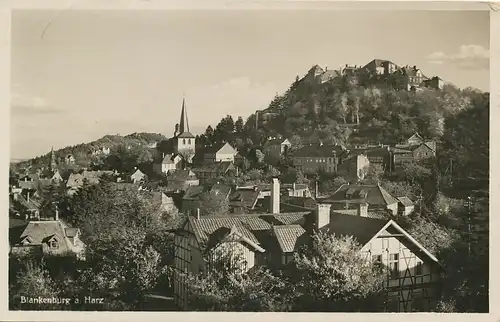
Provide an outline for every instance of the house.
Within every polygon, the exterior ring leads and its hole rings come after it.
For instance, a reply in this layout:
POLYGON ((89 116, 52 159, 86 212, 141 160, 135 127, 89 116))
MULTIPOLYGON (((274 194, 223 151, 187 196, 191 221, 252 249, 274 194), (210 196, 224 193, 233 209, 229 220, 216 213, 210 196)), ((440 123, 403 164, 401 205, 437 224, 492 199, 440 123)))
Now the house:
POLYGON ((405 148, 399 147, 395 147, 391 149, 392 159, 391 171, 395 171, 402 170, 404 165, 409 163, 413 163, 414 162, 414 158, 413 151, 407 147, 405 145, 405 148))
POLYGON ((39 176, 35 174, 28 174, 21 176, 18 181, 17 184, 19 188, 25 191, 36 191, 39 183, 39 176))
POLYGON ((238 174, 238 168, 231 162, 227 161, 223 162, 208 163, 192 168, 192 170, 196 175, 200 181, 200 184, 204 184, 217 179, 217 178, 222 177, 236 175, 238 174))
MULTIPOLYGON (((243 260, 234 269, 248 271, 254 267, 264 265, 272 269, 279 269, 293 260, 294 253, 303 245, 309 242, 312 234, 317 231, 322 231, 340 236, 351 236, 362 245, 361 252, 366 260, 388 267, 390 273, 385 283, 385 303, 382 310, 399 312, 428 311, 432 309, 438 297, 439 267, 438 260, 402 228, 393 221, 341 214, 331 210, 331 205, 319 203, 312 209, 294 212, 281 212, 279 208, 279 187, 274 187, 271 202, 272 213, 260 214, 237 214, 227 213, 205 216, 188 216, 181 228, 176 231, 174 245, 176 254, 173 278, 175 301, 179 308, 186 309, 188 297, 185 273, 198 273, 213 269, 220 259, 228 255, 232 258, 239 255, 243 260)), ((272 185, 279 185, 275 180, 272 185)))
POLYGON ((266 156, 274 158, 279 159, 287 155, 288 150, 290 149, 292 145, 288 139, 278 138, 270 138, 264 145, 264 147, 263 151, 266 156))
POLYGON ((167 174, 167 173, 175 170, 179 170, 184 168, 184 159, 182 155, 181 154, 167 153, 168 154, 163 153, 162 156, 161 162, 154 165, 155 171, 160 174, 163 173, 163 174, 167 174))
POLYGON ((67 165, 71 165, 75 164, 75 159, 73 155, 72 154, 68 154, 65 158, 65 162, 67 165))
POLYGON ((437 90, 442 90, 445 84, 448 84, 444 80, 437 76, 435 76, 431 78, 423 81, 422 86, 425 87, 437 90))
POLYGON ((407 139, 405 143, 409 146, 419 145, 425 142, 424 138, 418 133, 416 131, 411 137, 407 139))
POLYGON ((398 213, 404 216, 406 216, 410 214, 414 211, 415 206, 413 202, 407 197, 403 196, 404 197, 398 197, 398 213))
POLYGON ((305 174, 314 174, 323 171, 327 173, 335 173, 337 170, 337 166, 339 162, 339 157, 344 150, 341 146, 335 145, 325 145, 321 144, 307 145, 295 151, 292 156, 292 161, 295 168, 301 171, 305 174))
POLYGON ((131 182, 136 183, 138 183, 146 179, 146 175, 139 169, 136 168, 136 170, 130 177, 131 182))
POLYGON ((323 203, 327 203, 332 204, 332 208, 336 210, 347 210, 343 213, 351 213, 366 217, 379 217, 380 213, 388 212, 389 214, 396 215, 398 211, 398 200, 392 196, 383 188, 378 184, 373 185, 351 184, 344 184, 330 196, 325 197, 318 199, 323 203))
POLYGON ((419 161, 428 160, 434 158, 436 153, 435 149, 432 144, 426 143, 422 143, 422 144, 415 146, 411 147, 412 153, 413 153, 413 157, 415 161, 419 161))
POLYGON ((24 219, 40 219, 40 213, 42 205, 42 200, 33 193, 29 191, 26 191, 24 196, 21 192, 13 192, 9 197, 9 206, 11 213, 17 217, 24 219))
POLYGON ((248 189, 236 189, 229 197, 229 206, 232 213, 248 213, 255 209, 258 200, 259 194, 257 187, 252 187, 248 189))
POLYGON ((230 144, 226 142, 215 144, 204 149, 203 150, 203 157, 204 163, 227 162, 234 162, 234 158, 237 152, 230 144))
POLYGON ((389 75, 394 73, 399 67, 391 61, 378 59, 374 59, 364 66, 362 69, 373 75, 389 75))
POLYGON ((390 161, 391 155, 389 146, 380 145, 376 147, 359 147, 349 148, 341 155, 340 159, 340 163, 343 163, 353 156, 362 155, 366 156, 368 160, 370 165, 378 165, 385 170, 389 168, 390 161))
POLYGON ((71 173, 66 183, 67 193, 68 195, 72 195, 77 192, 79 188, 81 188, 84 184, 86 182, 91 185, 94 185, 99 183, 102 176, 106 175, 111 176, 115 174, 113 171, 88 171, 86 170, 81 173, 71 173))
POLYGON ((21 254, 29 252, 34 248, 39 248, 44 255, 75 255, 80 259, 84 259, 85 244, 80 239, 81 233, 78 228, 72 228, 62 221, 56 215, 55 220, 32 220, 24 225, 11 228, 9 232, 11 244, 11 253, 21 254))
POLYGON ((192 170, 187 169, 185 170, 180 170, 172 171, 167 174, 167 189, 173 191, 186 191, 189 187, 194 186, 198 186, 200 183, 200 181, 192 170))
POLYGON ((345 179, 351 182, 355 182, 360 181, 364 179, 368 171, 370 164, 370 162, 367 156, 363 154, 356 154, 358 155, 353 155, 344 160, 341 164, 338 165, 337 170, 337 174, 341 176, 345 179))
POLYGON ((404 87, 406 90, 410 90, 414 89, 419 88, 422 83, 426 80, 428 79, 422 72, 420 69, 415 66, 412 67, 407 65, 399 69, 399 73, 404 76, 404 87))

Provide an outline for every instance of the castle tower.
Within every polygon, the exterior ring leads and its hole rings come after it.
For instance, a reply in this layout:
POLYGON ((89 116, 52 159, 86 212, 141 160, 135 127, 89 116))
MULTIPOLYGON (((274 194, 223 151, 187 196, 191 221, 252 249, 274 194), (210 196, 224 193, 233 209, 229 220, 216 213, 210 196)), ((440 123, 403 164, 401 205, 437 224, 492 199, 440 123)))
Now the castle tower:
POLYGON ((180 121, 178 124, 178 129, 176 125, 174 140, 174 147, 176 153, 180 153, 186 155, 193 155, 195 150, 195 136, 190 133, 187 112, 186 108, 185 99, 183 98, 182 106, 181 111, 180 121))

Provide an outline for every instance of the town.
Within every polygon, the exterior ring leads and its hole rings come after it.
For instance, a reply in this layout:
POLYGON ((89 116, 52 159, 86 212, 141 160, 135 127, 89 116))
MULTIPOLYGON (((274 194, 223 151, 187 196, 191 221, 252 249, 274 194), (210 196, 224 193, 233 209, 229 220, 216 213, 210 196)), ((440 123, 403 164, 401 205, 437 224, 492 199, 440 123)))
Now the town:
POLYGON ((33 296, 73 298, 81 294, 100 299, 100 307, 72 304, 71 310, 167 310, 394 312, 481 312, 488 308, 488 217, 489 94, 468 88, 462 90, 436 76, 428 77, 416 66, 399 66, 388 60, 375 59, 365 65, 329 69, 315 65, 302 77, 297 77, 285 94, 277 95, 266 109, 258 110, 245 120, 227 115, 217 125, 196 136, 189 130, 189 97, 179 98, 178 122, 167 137, 153 133, 135 133, 127 136, 109 135, 91 143, 51 151, 39 157, 11 164, 9 185, 10 309, 69 309, 21 302, 20 297, 33 296), (30 278, 38 281, 37 294, 24 294, 22 287, 30 278))

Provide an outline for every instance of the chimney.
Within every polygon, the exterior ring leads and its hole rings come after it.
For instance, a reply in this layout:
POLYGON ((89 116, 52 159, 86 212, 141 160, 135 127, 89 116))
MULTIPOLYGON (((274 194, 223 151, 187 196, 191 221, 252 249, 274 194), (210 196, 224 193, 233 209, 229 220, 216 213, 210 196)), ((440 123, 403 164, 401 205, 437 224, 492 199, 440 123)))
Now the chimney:
POLYGON ((27 192, 27 200, 29 203, 30 199, 30 194, 28 190, 27 192))
POLYGON ((295 181, 292 185, 293 192, 295 193, 296 189, 296 185, 295 181))
POLYGON ((331 204, 323 204, 320 203, 316 204, 316 213, 315 228, 318 230, 326 226, 330 223, 330 212, 331 204))
POLYGON ((315 198, 317 199, 319 196, 319 191, 318 182, 316 179, 315 184, 315 198))
POLYGON ((357 211, 358 216, 364 217, 368 217, 368 204, 366 203, 360 203, 358 209, 358 213, 357 211))
POLYGON ((58 221, 59 219, 59 214, 57 204, 55 207, 55 220, 58 221))
POLYGON ((273 181, 271 189, 271 213, 275 214, 280 213, 280 184, 278 179, 273 177, 273 181))
POLYGON ((198 220, 200 220, 200 208, 197 208, 196 211, 196 215, 198 220))

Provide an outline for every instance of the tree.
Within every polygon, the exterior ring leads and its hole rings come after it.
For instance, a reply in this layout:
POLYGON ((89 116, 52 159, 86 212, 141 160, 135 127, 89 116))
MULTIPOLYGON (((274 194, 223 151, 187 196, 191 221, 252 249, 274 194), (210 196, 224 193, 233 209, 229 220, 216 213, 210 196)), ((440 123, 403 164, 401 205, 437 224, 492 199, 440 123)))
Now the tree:
POLYGON ((244 122, 242 117, 240 116, 235 123, 234 127, 237 134, 242 134, 244 129, 244 122))
POLYGON ((385 276, 382 269, 367 261, 365 255, 360 252, 361 246, 351 237, 337 237, 332 234, 320 232, 312 236, 310 243, 304 247, 295 254, 291 276, 295 291, 298 295, 296 304, 300 310, 311 311, 352 311, 373 310, 380 304, 376 301, 378 293, 382 290, 385 276))
POLYGON ((265 156, 262 152, 261 150, 257 149, 255 151, 255 159, 257 164, 259 164, 263 163, 265 156))
POLYGON ((17 276, 15 281, 10 281, 9 298, 10 298, 9 305, 10 309, 33 310, 49 310, 60 309, 63 305, 56 303, 23 303, 22 297, 28 298, 39 297, 49 299, 58 298, 58 292, 53 281, 46 270, 40 265, 38 265, 33 262, 27 262, 23 269, 17 272, 17 276))
MULTIPOLYGON (((227 243, 228 248, 218 248, 226 251, 218 251, 215 260, 210 260, 210 264, 200 274, 187 274, 186 277, 189 290, 188 306, 190 310, 215 311, 287 311, 290 303, 287 299, 287 294, 289 287, 286 281, 274 275, 268 270, 261 267, 246 271, 243 256, 234 243, 227 243)), ((215 249, 210 252, 219 250, 215 249)))
POLYGON ((211 190, 205 192, 201 194, 198 203, 198 207, 202 215, 212 215, 228 213, 229 211, 229 201, 226 195, 216 190, 211 190))

